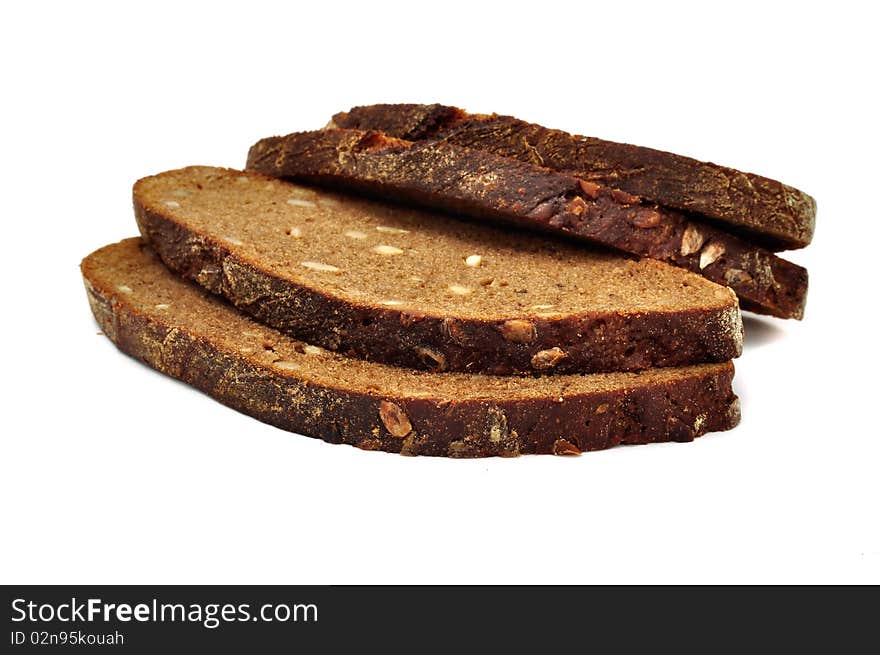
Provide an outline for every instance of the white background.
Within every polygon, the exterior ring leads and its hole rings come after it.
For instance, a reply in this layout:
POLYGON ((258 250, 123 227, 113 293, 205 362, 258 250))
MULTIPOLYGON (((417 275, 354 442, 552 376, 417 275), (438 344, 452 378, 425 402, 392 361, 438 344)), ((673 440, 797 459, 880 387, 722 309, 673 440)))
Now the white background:
POLYGON ((877 386, 878 130, 876 19, 865 12, 870 3, 834 3, 831 10, 804 3, 514 3, 499 3, 286 3, 5 3, 0 20, 2 143, 3 424, 0 463, 0 583, 880 582, 877 386), (242 166, 249 144, 266 135, 320 127, 337 110, 380 101, 442 102, 481 112, 499 111, 567 130, 671 150, 781 179, 816 196, 820 208, 814 245, 789 256, 811 270, 811 290, 805 322, 749 319, 745 354, 737 363, 736 389, 744 401, 741 427, 687 444, 619 448, 572 458, 454 461, 370 453, 288 434, 247 418, 119 354, 91 320, 77 267, 81 258, 101 245, 135 234, 129 188, 138 177, 189 164, 242 166))

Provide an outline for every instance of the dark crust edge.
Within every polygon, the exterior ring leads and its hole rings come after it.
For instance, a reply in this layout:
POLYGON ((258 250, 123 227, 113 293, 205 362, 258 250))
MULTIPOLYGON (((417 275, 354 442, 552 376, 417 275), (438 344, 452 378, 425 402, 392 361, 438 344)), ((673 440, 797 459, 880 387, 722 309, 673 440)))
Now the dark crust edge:
POLYGON ((87 257, 81 266, 90 306, 101 330, 122 351, 161 372, 197 388, 223 404, 276 427, 326 441, 401 454, 458 457, 513 456, 521 454, 571 455, 618 445, 672 441, 687 442, 707 432, 731 429, 739 422, 739 401, 731 388, 734 371, 732 363, 707 366, 707 370, 686 379, 637 386, 623 390, 567 396, 561 402, 556 398, 505 400, 478 400, 434 399, 371 395, 339 388, 317 387, 291 375, 282 375, 152 315, 142 313, 96 281, 87 257), (381 403, 392 403, 407 417, 412 429, 401 437, 389 433, 380 416, 381 403))
POLYGON ((250 148, 247 168, 265 174, 358 191, 379 198, 391 198, 471 217, 505 223, 597 244, 640 257, 649 257, 688 270, 731 289, 755 311, 781 318, 803 318, 808 282, 806 269, 705 222, 694 221, 683 213, 646 203, 611 188, 582 183, 572 176, 477 149, 461 147, 444 141, 407 142, 374 131, 338 129, 298 133, 265 139, 250 148), (711 249, 722 254, 705 264, 711 249), (700 236, 696 247, 686 245, 695 234, 700 236))
POLYGON ((441 139, 464 146, 484 149, 570 173, 624 190, 671 208, 691 212, 744 232, 746 237, 772 250, 801 249, 811 242, 815 230, 816 202, 811 196, 788 185, 766 177, 660 150, 577 135, 527 122, 511 116, 469 114, 458 108, 444 105, 379 105, 357 107, 334 115, 329 125, 334 127, 379 130, 395 137, 412 140, 441 139))
POLYGON ((742 326, 738 305, 731 295, 731 302, 714 308, 664 312, 597 312, 561 317, 523 316, 534 326, 531 341, 505 339, 504 320, 483 320, 405 312, 395 308, 358 305, 318 290, 276 277, 255 264, 233 254, 220 239, 195 232, 160 211, 149 208, 139 199, 136 183, 134 195, 135 216, 142 236, 171 270, 223 297, 261 322, 294 337, 346 355, 397 366, 428 370, 494 374, 575 373, 634 371, 657 366, 676 366, 729 360, 742 354, 742 326), (537 353, 562 347, 565 357, 550 357, 554 365, 536 370, 532 362, 537 353))

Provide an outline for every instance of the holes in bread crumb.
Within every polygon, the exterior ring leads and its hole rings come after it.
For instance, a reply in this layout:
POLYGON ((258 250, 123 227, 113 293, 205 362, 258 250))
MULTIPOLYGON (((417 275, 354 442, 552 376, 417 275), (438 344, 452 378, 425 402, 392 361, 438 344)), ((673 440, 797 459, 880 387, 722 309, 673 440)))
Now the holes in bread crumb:
POLYGON ((366 316, 364 316, 361 320, 361 325, 365 327, 369 326, 374 322, 372 317, 366 316))

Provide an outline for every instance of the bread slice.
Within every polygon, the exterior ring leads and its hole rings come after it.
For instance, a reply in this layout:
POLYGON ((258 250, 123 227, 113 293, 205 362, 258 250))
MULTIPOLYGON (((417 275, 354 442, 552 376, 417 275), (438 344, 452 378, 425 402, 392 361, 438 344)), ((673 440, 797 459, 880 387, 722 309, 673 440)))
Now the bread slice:
POLYGON ((697 213, 745 233, 752 239, 774 250, 804 247, 811 242, 815 225, 816 203, 809 195, 772 179, 658 150, 575 135, 529 123, 510 116, 469 114, 458 108, 440 105, 385 104, 360 107, 335 115, 328 126, 382 131, 392 136, 410 140, 443 139, 455 145, 486 150, 523 161, 570 173, 600 184, 611 186, 671 208, 697 213))
POLYGON ((396 365, 440 371, 489 372, 494 374, 631 370, 732 359, 741 352, 741 322, 735 294, 700 277, 651 260, 637 261, 528 235, 504 233, 492 227, 299 186, 252 173, 195 166, 142 179, 134 186, 134 205, 141 233, 171 269, 221 295, 262 322, 296 337, 345 354, 396 365))
POLYGON ((251 147, 247 168, 266 174, 362 191, 380 197, 391 197, 428 207, 493 221, 502 221, 585 240, 638 256, 648 256, 696 272, 713 281, 733 288, 746 308, 784 318, 802 318, 806 296, 807 270, 704 222, 693 221, 680 212, 642 203, 634 196, 561 173, 480 150, 459 147, 443 141, 412 142, 391 138, 377 132, 354 130, 325 130, 264 139, 251 147))
POLYGON ((348 358, 285 336, 250 319, 214 297, 171 274, 139 239, 130 239, 98 250, 84 260, 81 267, 92 310, 102 330, 120 349, 160 371, 200 389, 222 403, 272 425, 331 442, 405 454, 468 457, 530 453, 572 454, 627 443, 686 441, 709 431, 730 429, 739 421, 739 405, 730 387, 734 369, 730 362, 679 368, 653 369, 639 373, 528 377, 506 377, 418 372, 348 358))

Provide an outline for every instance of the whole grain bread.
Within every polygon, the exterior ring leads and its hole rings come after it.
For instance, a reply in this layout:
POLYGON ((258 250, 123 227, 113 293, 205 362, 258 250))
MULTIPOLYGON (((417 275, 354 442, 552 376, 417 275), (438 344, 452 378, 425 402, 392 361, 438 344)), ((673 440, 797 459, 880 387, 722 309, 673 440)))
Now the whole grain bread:
POLYGON ((659 150, 576 135, 526 122, 510 116, 469 114, 458 108, 440 105, 382 104, 355 108, 334 116, 328 126, 382 131, 392 136, 408 140, 441 139, 460 146, 481 149, 576 175, 586 180, 617 188, 661 205, 702 215, 746 234, 749 238, 775 251, 803 247, 811 242, 815 225, 816 203, 809 195, 775 180, 659 150))
POLYGON ((736 296, 729 290, 685 271, 650 260, 639 261, 529 234, 507 234, 494 227, 296 185, 257 174, 217 168, 192 167, 142 179, 134 187, 135 212, 142 235, 171 269, 221 295, 262 322, 303 340, 352 356, 407 367, 500 374, 589 372, 643 369, 732 359, 741 352, 742 326, 736 296))
POLYGON ((584 240, 631 254, 657 259, 697 273, 719 284, 731 286, 747 309, 784 318, 802 318, 808 284, 807 270, 705 222, 694 221, 681 212, 646 203, 629 194, 562 173, 477 149, 461 147, 445 141, 404 141, 373 131, 330 129, 265 139, 252 146, 248 158, 248 168, 265 174, 365 192, 381 198, 390 197, 427 207, 493 221, 501 221, 584 240))
POLYGON ((733 368, 730 362, 679 368, 654 369, 638 373, 529 377, 523 378, 417 372, 344 357, 285 336, 250 319, 218 299, 171 274, 139 239, 130 239, 101 249, 85 258, 81 267, 91 308, 103 332, 124 352, 168 375, 192 385, 226 405, 274 426, 331 442, 410 455, 462 457, 548 453, 566 455, 623 444, 690 440, 706 432, 732 428, 739 420, 739 403, 731 388, 733 368))

